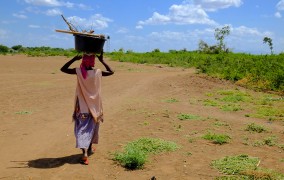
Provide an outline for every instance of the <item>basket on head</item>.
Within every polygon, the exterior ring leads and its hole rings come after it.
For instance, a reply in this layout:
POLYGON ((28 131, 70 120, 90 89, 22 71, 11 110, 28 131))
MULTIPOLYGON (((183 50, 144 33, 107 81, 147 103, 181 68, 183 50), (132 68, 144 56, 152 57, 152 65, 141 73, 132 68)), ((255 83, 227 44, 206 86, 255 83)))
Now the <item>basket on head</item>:
POLYGON ((98 36, 82 34, 74 34, 75 40, 75 50, 79 51, 80 52, 96 53, 100 53, 103 49, 104 44, 106 40, 104 36, 98 36))

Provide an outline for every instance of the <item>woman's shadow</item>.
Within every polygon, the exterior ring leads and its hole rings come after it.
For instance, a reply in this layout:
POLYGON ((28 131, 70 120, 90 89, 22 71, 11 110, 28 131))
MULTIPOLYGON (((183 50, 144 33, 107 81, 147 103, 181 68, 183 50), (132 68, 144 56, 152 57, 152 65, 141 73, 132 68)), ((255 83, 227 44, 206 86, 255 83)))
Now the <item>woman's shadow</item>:
POLYGON ((28 167, 33 168, 47 169, 48 168, 57 168, 64 165, 65 164, 79 164, 79 161, 82 155, 83 154, 75 154, 77 155, 72 155, 64 157, 54 158, 42 158, 28 161, 27 164, 28 167))

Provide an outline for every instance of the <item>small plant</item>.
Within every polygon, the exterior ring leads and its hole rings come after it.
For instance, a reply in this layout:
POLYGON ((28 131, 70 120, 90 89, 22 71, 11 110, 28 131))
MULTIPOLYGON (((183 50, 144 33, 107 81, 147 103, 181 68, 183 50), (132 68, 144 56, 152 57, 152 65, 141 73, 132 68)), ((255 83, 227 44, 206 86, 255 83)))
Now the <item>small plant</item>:
POLYGON ((137 140, 129 143, 124 147, 124 151, 122 152, 116 152, 115 151, 113 160, 117 161, 123 166, 128 169, 132 169, 133 170, 142 168, 146 161, 147 161, 147 157, 151 154, 155 154, 163 152, 173 151, 179 148, 174 142, 162 140, 163 139, 147 138, 141 138, 137 140))
POLYGON ((229 124, 225 122, 216 121, 215 123, 214 121, 214 125, 219 127, 222 126, 229 126, 229 124))
POLYGON ((217 134, 209 132, 201 137, 203 137, 203 139, 204 139, 212 141, 214 144, 218 144, 222 145, 223 144, 228 143, 231 138, 230 136, 223 134, 217 134))
POLYGON ((272 146, 276 145, 277 143, 277 137, 275 136, 270 136, 266 138, 265 137, 263 141, 265 145, 272 146))
POLYGON ((196 115, 188 114, 180 114, 176 117, 178 117, 178 119, 183 120, 197 120, 201 119, 201 117, 196 115))
POLYGON ((283 120, 284 115, 284 111, 282 110, 281 112, 280 108, 273 107, 269 107, 261 106, 262 107, 258 107, 255 114, 252 114, 249 116, 254 117, 261 118, 265 118, 269 120, 277 120, 277 119, 281 120, 281 119, 283 120))
POLYGON ((247 95, 243 93, 238 92, 238 93, 233 94, 225 96, 226 97, 221 98, 221 101, 234 103, 238 102, 242 101, 240 102, 245 102, 249 100, 249 99, 248 95, 247 95))
POLYGON ((225 180, 223 179, 230 180, 238 180, 242 179, 247 180, 274 180, 283 179, 284 175, 275 171, 270 169, 258 168, 260 161, 258 158, 254 157, 250 157, 247 155, 239 155, 237 156, 227 156, 224 158, 217 160, 212 161, 211 165, 218 170, 223 173, 231 176, 225 176, 219 177, 216 179, 225 180))
POLYGON ((215 106, 213 107, 218 106, 218 103, 215 101, 213 100, 207 99, 203 101, 203 105, 206 106, 215 106))
POLYGON ((224 111, 230 111, 228 112, 243 110, 240 106, 241 105, 233 104, 226 104, 220 107, 220 109, 224 111))
POLYGON ((170 98, 170 99, 165 100, 165 102, 170 103, 178 102, 180 101, 174 98, 170 98))
POLYGON ((267 130, 264 126, 258 125, 254 123, 250 123, 252 124, 248 124, 245 130, 247 131, 260 133, 265 132, 267 132, 267 130))
POLYGON ((255 157, 250 157, 247 155, 240 155, 236 156, 227 156, 223 158, 218 160, 214 160, 211 164, 213 167, 217 169, 221 172, 228 175, 238 175, 242 174, 242 172, 249 170, 255 170, 259 161, 259 159, 255 157))

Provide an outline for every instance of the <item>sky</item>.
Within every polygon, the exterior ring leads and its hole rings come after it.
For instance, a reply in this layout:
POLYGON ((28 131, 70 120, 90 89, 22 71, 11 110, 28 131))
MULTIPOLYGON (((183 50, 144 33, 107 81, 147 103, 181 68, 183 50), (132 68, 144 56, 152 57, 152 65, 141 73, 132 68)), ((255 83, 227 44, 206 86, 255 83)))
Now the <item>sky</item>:
POLYGON ((86 0, 82 1, 68 0, 2 0, 0 3, 0 44, 10 47, 17 45, 21 45, 25 47, 33 47, 46 46, 60 48, 74 48, 74 35, 56 32, 55 30, 70 30, 64 21, 61 16, 62 15, 80 31, 85 30, 94 30, 96 34, 103 34, 110 37, 106 42, 103 49, 110 52, 117 51, 122 48, 124 51, 145 52, 149 52, 155 49, 165 52, 172 50, 180 50, 185 49, 189 51, 198 50, 198 45, 201 40, 210 45, 214 45, 218 43, 214 36, 215 29, 230 26, 230 34, 226 36, 224 41, 227 47, 234 52, 241 52, 255 54, 270 54, 269 44, 263 43, 264 36, 272 39, 274 53, 279 53, 284 52, 284 0, 86 0))

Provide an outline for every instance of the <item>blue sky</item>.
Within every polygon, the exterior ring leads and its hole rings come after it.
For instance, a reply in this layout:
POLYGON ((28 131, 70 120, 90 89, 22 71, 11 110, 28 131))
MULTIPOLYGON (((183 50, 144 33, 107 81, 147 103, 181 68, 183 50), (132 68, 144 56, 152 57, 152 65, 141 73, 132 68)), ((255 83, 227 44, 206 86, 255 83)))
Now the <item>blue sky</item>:
POLYGON ((150 0, 87 0, 83 1, 67 0, 2 0, 0 3, 0 44, 10 47, 17 45, 22 45, 26 47, 43 46, 66 48, 74 48, 74 37, 69 34, 55 32, 55 29, 68 30, 68 27, 61 17, 61 14, 80 30, 93 30, 99 34, 104 34, 110 36, 110 40, 105 43, 105 51, 113 51, 122 48, 126 51, 131 50, 137 52, 146 52, 151 51, 157 48, 162 51, 187 49, 188 50, 194 50, 198 49, 198 44, 201 39, 210 45, 217 43, 214 37, 214 29, 230 25, 230 35, 225 38, 226 45, 235 52, 243 52, 257 54, 263 54, 270 53, 269 45, 262 42, 265 36, 272 38, 274 53, 284 52, 284 0, 150 0))

